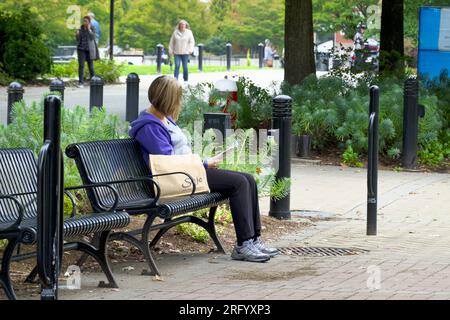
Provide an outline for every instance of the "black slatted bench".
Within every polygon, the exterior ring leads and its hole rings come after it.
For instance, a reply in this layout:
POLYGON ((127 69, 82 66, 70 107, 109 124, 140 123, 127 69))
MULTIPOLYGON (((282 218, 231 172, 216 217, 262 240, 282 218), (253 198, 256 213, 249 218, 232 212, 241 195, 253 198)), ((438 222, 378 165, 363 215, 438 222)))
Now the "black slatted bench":
MULTIPOLYGON (((10 278, 10 263, 17 245, 34 245, 37 241, 37 164, 33 152, 27 149, 0 149, 0 239, 9 241, 2 256, 0 275, 0 283, 9 299, 17 299, 10 278)), ((66 193, 71 198, 74 208, 71 217, 64 221, 63 229, 65 238, 75 236, 98 234, 98 246, 82 241, 77 241, 64 244, 65 250, 78 250, 93 257, 99 264, 108 280, 107 284, 101 281, 100 286, 107 287, 117 287, 108 262, 106 251, 106 246, 111 230, 127 227, 130 221, 128 213, 115 211, 115 202, 103 212, 79 217, 75 216, 76 209, 74 199, 69 190, 96 188, 100 185, 93 185, 88 186, 67 188, 66 193)), ((110 193, 117 198, 117 193, 113 187, 103 185, 102 188, 108 188, 110 193)), ((36 275, 36 267, 27 280, 32 280, 36 275)))
MULTIPOLYGON (((114 185, 119 195, 117 210, 125 210, 131 215, 148 215, 142 230, 135 230, 129 233, 114 233, 114 239, 126 241, 139 248, 145 256, 151 270, 143 274, 156 275, 160 274, 149 248, 155 246, 163 235, 171 228, 182 223, 193 223, 202 227, 207 231, 217 247, 219 252, 225 253, 221 243, 217 236, 214 219, 218 206, 227 202, 228 198, 221 193, 195 194, 185 198, 166 201, 162 200, 153 190, 156 183, 152 178, 149 169, 142 156, 141 150, 137 141, 133 139, 123 139, 119 140, 101 141, 74 144, 67 147, 66 152, 67 157, 74 158, 84 184, 94 184, 99 183, 103 184, 114 185), (209 216, 206 221, 197 217, 190 215, 178 217, 181 215, 205 208, 210 208, 209 216), (158 230, 158 232, 149 245, 149 231, 158 230), (154 224, 156 218, 164 219, 164 223, 154 224)), ((114 198, 102 188, 87 189, 90 202, 95 211, 103 211, 113 203, 114 198)), ((189 175, 182 172, 174 172, 173 174, 180 174, 189 175)))

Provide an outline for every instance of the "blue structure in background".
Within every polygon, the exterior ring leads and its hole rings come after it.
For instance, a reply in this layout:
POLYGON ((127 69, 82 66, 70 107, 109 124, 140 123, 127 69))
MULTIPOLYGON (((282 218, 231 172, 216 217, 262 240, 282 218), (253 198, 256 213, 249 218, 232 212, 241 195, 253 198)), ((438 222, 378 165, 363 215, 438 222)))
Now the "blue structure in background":
POLYGON ((419 21, 420 25, 419 32, 419 44, 418 67, 418 73, 423 76, 433 79, 439 76, 444 69, 450 70, 450 7, 445 7, 441 8, 435 7, 422 7, 420 10, 420 16, 419 21))

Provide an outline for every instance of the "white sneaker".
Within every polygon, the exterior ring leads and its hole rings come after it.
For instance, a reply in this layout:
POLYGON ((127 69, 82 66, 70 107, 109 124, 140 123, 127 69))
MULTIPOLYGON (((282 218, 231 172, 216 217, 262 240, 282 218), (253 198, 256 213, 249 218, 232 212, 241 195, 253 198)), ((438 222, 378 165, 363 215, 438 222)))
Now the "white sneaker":
POLYGON ((236 245, 233 250, 231 257, 234 260, 253 262, 265 262, 269 260, 270 260, 270 256, 267 254, 263 253, 255 247, 255 246, 252 239, 251 239, 247 241, 246 241, 240 246, 236 245))
POLYGON ((262 237, 258 237, 256 241, 254 241, 254 246, 258 249, 263 253, 268 255, 271 257, 273 257, 280 254, 279 250, 276 248, 267 247, 266 245, 261 238, 262 237))

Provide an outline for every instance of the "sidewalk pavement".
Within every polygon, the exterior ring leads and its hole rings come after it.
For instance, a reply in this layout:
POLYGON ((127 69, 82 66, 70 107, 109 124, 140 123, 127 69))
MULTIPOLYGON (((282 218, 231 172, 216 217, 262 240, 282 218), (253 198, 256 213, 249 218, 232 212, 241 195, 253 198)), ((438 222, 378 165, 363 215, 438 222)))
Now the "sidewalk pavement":
MULTIPOLYGON (((293 219, 300 220, 310 219, 315 224, 300 233, 287 235, 274 244, 280 247, 322 247, 355 248, 368 251, 357 255, 332 257, 304 257, 282 255, 265 264, 255 264, 232 261, 228 255, 206 254, 174 254, 158 256, 158 263, 163 274, 163 282, 139 274, 146 264, 134 263, 135 270, 129 272, 121 270, 131 264, 114 264, 114 269, 120 288, 116 290, 95 288, 98 281, 103 279, 102 273, 83 274, 81 290, 73 291, 61 290, 61 298, 66 299, 282 299, 450 299, 450 216, 450 175, 444 174, 379 171, 379 198, 378 236, 365 236, 366 218, 366 170, 360 169, 305 165, 294 163, 292 168, 293 184, 291 210, 309 210, 323 212, 305 214, 293 213, 293 219)), ((267 214, 269 204, 267 199, 261 199, 262 214, 267 214)))

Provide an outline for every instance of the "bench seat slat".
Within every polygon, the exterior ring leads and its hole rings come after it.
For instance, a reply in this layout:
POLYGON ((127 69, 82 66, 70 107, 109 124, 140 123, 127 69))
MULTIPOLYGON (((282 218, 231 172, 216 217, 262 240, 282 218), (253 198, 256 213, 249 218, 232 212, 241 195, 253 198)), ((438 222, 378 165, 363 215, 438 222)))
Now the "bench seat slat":
MULTIPOLYGON (((81 235, 89 235, 93 233, 117 229, 126 227, 130 221, 130 216, 124 212, 115 212, 113 213, 102 213, 82 216, 65 220, 63 225, 64 237, 71 237, 81 235)), ((23 243, 31 245, 36 243, 37 227, 37 218, 23 220, 20 227, 23 233, 23 243)), ((8 228, 12 223, 0 223, 0 230, 8 228)))
POLYGON ((193 211, 217 206, 225 203, 228 201, 228 197, 220 193, 209 193, 207 194, 201 194, 190 197, 179 199, 161 200, 158 207, 158 215, 163 218, 168 218, 177 215, 193 212, 193 211))

